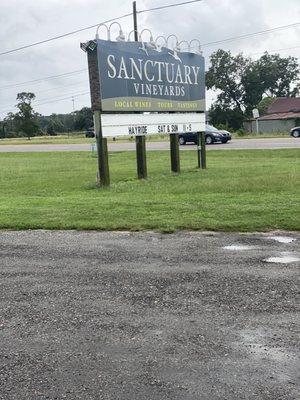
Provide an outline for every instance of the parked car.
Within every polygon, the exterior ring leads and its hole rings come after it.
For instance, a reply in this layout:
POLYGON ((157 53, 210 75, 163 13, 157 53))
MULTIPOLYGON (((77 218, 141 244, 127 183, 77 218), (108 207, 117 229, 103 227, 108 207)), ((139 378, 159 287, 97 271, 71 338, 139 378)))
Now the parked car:
POLYGON ((294 137, 295 138, 299 138, 300 136, 300 126, 299 126, 297 127, 296 127, 290 130, 290 135, 294 137))
POLYGON ((89 128, 85 133, 85 137, 89 138, 93 138, 95 137, 94 128, 89 128))
MULTIPOLYGON (((219 130, 211 125, 206 124, 205 127, 205 138, 206 144, 212 144, 216 142, 226 143, 231 140, 231 135, 228 131, 224 130, 219 130)), ((184 145, 188 142, 193 142, 197 145, 198 136, 197 132, 191 132, 189 133, 185 133, 179 134, 179 141, 180 145, 184 145)))

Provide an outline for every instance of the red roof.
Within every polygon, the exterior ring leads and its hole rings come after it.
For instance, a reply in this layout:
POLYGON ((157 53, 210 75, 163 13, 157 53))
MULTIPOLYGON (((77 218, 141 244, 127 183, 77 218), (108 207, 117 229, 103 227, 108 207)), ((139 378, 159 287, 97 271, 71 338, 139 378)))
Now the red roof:
POLYGON ((258 120, 283 120, 300 118, 300 111, 298 112, 292 112, 280 113, 268 114, 258 118, 258 120))
POLYGON ((291 112, 296 113, 300 113, 300 97, 280 97, 282 98, 277 98, 273 100, 273 101, 268 108, 267 114, 284 113, 289 113, 291 112))

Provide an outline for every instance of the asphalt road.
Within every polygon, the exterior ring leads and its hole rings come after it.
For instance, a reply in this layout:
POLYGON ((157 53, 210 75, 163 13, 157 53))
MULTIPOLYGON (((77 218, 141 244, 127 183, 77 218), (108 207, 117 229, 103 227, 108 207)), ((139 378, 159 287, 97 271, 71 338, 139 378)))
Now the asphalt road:
POLYGON ((170 235, 155 233, 30 231, 24 232, 0 231, 0 347, 0 400, 42 400, 46 399, 101 400, 300 400, 299 315, 298 286, 300 259, 299 247, 300 233, 279 233, 289 238, 276 239, 284 242, 294 238, 291 243, 278 243, 272 234, 175 233, 170 235))
MULTIPOLYGON (((292 138, 272 138, 268 139, 237 139, 225 144, 215 144, 207 146, 207 150, 236 149, 268 149, 291 148, 300 148, 300 139, 292 138)), ((91 144, 37 144, 29 145, 31 144, 19 145, 0 145, 0 152, 38 152, 61 151, 91 151, 91 144)), ((108 147, 110 151, 135 151, 135 141, 132 142, 109 142, 108 147)), ((147 144, 147 150, 169 150, 170 145, 168 141, 156 142, 149 141, 147 144)), ((181 150, 195 150, 196 146, 192 144, 188 144, 184 146, 180 146, 181 150)))

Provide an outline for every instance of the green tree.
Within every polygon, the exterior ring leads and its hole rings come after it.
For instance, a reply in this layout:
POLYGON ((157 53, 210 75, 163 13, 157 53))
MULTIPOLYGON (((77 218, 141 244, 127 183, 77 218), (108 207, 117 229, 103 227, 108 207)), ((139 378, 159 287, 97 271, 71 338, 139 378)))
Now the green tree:
POLYGON ((47 126, 47 127, 46 131, 47 135, 52 136, 56 136, 57 134, 54 127, 53 123, 50 120, 50 122, 47 126))
POLYGON ((282 58, 277 54, 271 55, 266 52, 264 55, 257 60, 251 62, 245 70, 242 78, 242 82, 244 89, 243 103, 247 114, 262 101, 263 98, 267 97, 271 98, 280 97, 295 97, 299 92, 299 67, 297 59, 293 57, 282 58))
POLYGON ((218 118, 223 117, 221 123, 226 123, 226 114, 230 110, 237 114, 238 118, 242 115, 247 118, 252 116, 252 109, 258 106, 264 97, 283 97, 296 96, 300 92, 299 79, 299 65, 296 58, 291 57, 283 58, 277 54, 273 55, 266 53, 257 60, 253 60, 240 54, 233 56, 230 51, 226 51, 219 49, 210 56, 211 65, 206 75, 206 84, 208 89, 218 90, 217 100, 211 113, 216 119, 216 105, 219 111, 223 111, 218 118))
POLYGON ((269 106, 274 100, 274 98, 272 97, 265 97, 258 103, 257 107, 261 116, 266 114, 269 106))
POLYGON ((225 125, 227 129, 230 128, 236 130, 240 128, 244 120, 244 115, 242 111, 238 108, 234 108, 232 109, 228 108, 224 108, 223 106, 217 104, 213 104, 209 111, 209 118, 212 124, 217 126, 224 125, 225 125))
POLYGON ((93 113, 90 107, 84 107, 80 110, 74 112, 74 129, 77 130, 85 130, 93 126, 93 113))
POLYGON ((30 92, 22 92, 17 94, 17 100, 18 102, 16 106, 19 110, 14 116, 14 123, 16 132, 20 132, 25 134, 29 139, 37 134, 39 130, 38 117, 38 113, 35 113, 32 107, 31 102, 35 99, 35 95, 30 92))
POLYGON ((244 74, 244 70, 250 65, 251 61, 249 58, 245 58, 241 53, 236 56, 232 56, 230 51, 226 51, 219 49, 211 55, 210 60, 211 64, 206 76, 206 85, 208 89, 212 89, 220 91, 217 97, 217 104, 223 107, 224 109, 229 108, 239 109, 242 113, 244 109, 243 99, 244 89, 242 79, 244 74))

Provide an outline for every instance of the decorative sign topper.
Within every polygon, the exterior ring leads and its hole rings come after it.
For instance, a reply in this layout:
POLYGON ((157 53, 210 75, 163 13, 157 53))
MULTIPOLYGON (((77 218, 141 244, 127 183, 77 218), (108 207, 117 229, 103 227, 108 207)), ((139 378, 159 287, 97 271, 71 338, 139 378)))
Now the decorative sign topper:
POLYGON ((144 42, 117 42, 107 41, 96 39, 100 83, 102 111, 125 112, 201 112, 205 112, 205 79, 204 56, 188 52, 180 52, 163 47, 159 48, 151 46, 144 42))

